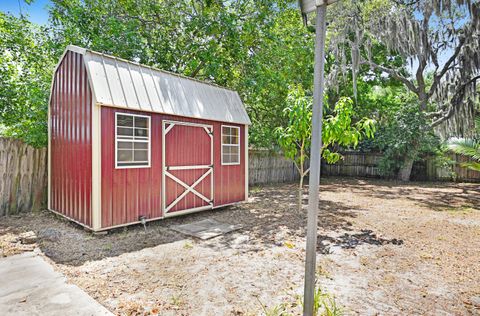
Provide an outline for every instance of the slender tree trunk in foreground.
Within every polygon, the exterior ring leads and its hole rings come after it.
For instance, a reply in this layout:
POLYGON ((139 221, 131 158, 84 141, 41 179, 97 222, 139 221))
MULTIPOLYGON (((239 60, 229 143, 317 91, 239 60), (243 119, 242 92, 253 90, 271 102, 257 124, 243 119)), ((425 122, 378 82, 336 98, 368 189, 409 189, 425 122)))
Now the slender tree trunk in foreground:
POLYGON ((298 210, 300 211, 302 210, 303 192, 303 182, 304 180, 303 169, 300 175, 300 179, 298 191, 298 210))
POLYGON ((300 175, 299 185, 298 190, 298 204, 297 206, 299 211, 303 210, 302 209, 303 191, 303 184, 304 178, 308 171, 308 168, 306 172, 304 169, 305 153, 305 140, 302 140, 302 142, 300 148, 300 157, 298 163, 294 163, 300 175))

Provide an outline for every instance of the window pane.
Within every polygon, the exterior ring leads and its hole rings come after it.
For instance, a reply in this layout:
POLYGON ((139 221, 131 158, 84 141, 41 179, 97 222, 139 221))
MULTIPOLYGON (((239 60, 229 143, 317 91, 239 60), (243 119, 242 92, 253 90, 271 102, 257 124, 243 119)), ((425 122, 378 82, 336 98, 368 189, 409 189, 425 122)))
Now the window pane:
POLYGON ((126 161, 132 161, 133 159, 132 150, 118 150, 117 159, 119 161, 125 162, 126 161))
POLYGON ((148 130, 146 129, 135 129, 135 136, 144 137, 148 137, 148 130))
POLYGON ((229 135, 229 127, 222 126, 222 134, 225 135, 229 135))
POLYGON ((135 127, 148 128, 148 119, 144 117, 135 117, 135 127))
POLYGON ((222 144, 229 144, 238 145, 240 140, 239 129, 240 128, 222 126, 222 144))
POLYGON ((135 150, 134 153, 134 160, 137 161, 148 161, 148 151, 146 150, 135 150))
POLYGON ((134 148, 137 149, 143 149, 147 150, 148 148, 148 143, 144 142, 135 142, 134 144, 134 148))
POLYGON ((128 128, 118 127, 117 130, 117 135, 120 136, 133 136, 133 130, 132 128, 128 128))
POLYGON ((222 137, 222 144, 229 144, 229 136, 224 134, 222 137))
POLYGON ((237 154, 233 155, 231 158, 231 162, 234 163, 239 163, 240 161, 240 156, 237 154))
POLYGON ((133 142, 132 144, 132 142, 128 142, 120 141, 117 143, 117 148, 120 149, 132 149, 133 142))
POLYGON ((117 162, 117 167, 122 167, 149 166, 149 142, 148 138, 150 133, 149 118, 147 117, 139 117, 127 114, 118 114, 116 117, 116 126, 117 162))
POLYGON ((230 152, 231 147, 229 146, 223 146, 223 154, 229 155, 231 151, 230 152))
POLYGON ((230 163, 230 155, 228 154, 224 154, 223 157, 223 163, 230 163))
POLYGON ((117 126, 122 126, 133 127, 133 117, 128 115, 117 115, 117 126))
POLYGON ((238 155, 239 151, 239 147, 237 146, 230 146, 230 153, 233 155, 238 155))

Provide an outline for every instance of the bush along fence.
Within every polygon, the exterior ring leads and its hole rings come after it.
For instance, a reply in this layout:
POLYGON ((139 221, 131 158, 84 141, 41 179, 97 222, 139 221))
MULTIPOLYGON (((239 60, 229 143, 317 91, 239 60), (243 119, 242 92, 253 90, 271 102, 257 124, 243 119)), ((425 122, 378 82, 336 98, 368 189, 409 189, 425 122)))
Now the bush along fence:
POLYGON ((36 149, 20 141, 6 138, 0 138, 0 169, 1 173, 0 184, 0 216, 14 214, 22 212, 41 209, 46 206, 47 176, 47 148, 36 149))
MULTIPOLYGON (((47 185, 47 148, 34 148, 14 139, 0 138, 0 216, 41 209, 46 207, 47 185)), ((298 181, 299 175, 293 163, 286 159, 282 155, 268 150, 250 149, 249 156, 249 186, 270 183, 281 183, 298 181)), ((344 158, 336 164, 330 165, 322 161, 322 176, 344 176, 382 178, 378 166, 382 155, 378 153, 342 152, 344 158)), ((449 169, 437 167, 433 159, 427 159, 415 163, 412 174, 413 180, 428 181, 469 181, 480 182, 480 172, 465 169, 455 165, 449 169)), ((452 154, 453 159, 460 163, 467 161, 467 158, 452 154)))

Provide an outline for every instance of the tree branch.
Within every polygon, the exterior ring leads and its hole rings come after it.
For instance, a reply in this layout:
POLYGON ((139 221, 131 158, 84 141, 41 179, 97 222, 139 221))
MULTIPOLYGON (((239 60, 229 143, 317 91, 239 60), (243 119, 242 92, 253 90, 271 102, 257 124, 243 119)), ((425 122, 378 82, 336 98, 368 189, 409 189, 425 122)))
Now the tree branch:
POLYGON ((206 62, 202 59, 195 69, 193 70, 189 76, 193 78, 195 78, 199 71, 201 70, 205 63, 206 62))
POLYGON ((303 175, 304 176, 305 176, 309 173, 310 169, 309 167, 307 170, 306 169, 303 175))
POLYGON ((398 73, 398 72, 392 69, 382 66, 370 61, 365 61, 365 60, 360 62, 360 64, 367 64, 379 70, 387 73, 396 79, 400 81, 406 85, 411 91, 417 94, 418 94, 418 90, 412 82, 398 73))
POLYGON ((453 54, 447 61, 444 65, 440 73, 434 75, 434 80, 430 89, 427 95, 427 98, 430 98, 435 92, 438 88, 440 84, 441 79, 450 68, 451 64, 455 61, 459 54, 461 50, 461 49, 465 43, 465 37, 460 37, 459 39, 459 43, 455 49, 454 53, 453 54))
POLYGON ((480 79, 480 75, 477 76, 472 78, 467 81, 458 88, 455 93, 450 102, 449 106, 445 111, 441 112, 440 111, 429 113, 432 114, 438 114, 439 112, 442 116, 439 118, 433 121, 430 125, 432 128, 439 125, 440 124, 448 119, 454 114, 456 107, 463 99, 465 95, 465 91, 468 86, 473 83, 480 79))

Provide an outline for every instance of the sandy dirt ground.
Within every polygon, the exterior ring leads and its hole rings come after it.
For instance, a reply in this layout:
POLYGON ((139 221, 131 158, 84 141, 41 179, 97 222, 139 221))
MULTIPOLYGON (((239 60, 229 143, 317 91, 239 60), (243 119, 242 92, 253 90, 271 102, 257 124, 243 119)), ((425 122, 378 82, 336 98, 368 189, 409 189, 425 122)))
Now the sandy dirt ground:
MULTIPOLYGON (((24 231, 34 231, 38 238, 36 244, 58 271, 64 273, 70 282, 78 285, 114 313, 121 315, 262 315, 262 305, 269 308, 284 303, 293 315, 300 314, 299 295, 302 291, 303 281, 306 211, 296 211, 296 184, 252 187, 250 201, 241 205, 148 223, 146 234, 141 226, 120 229, 103 236, 96 236, 47 212, 0 219, 0 256, 30 250, 32 245, 21 245, 17 236, 24 231), (192 222, 207 218, 244 226, 241 230, 205 241, 190 238, 169 229, 174 225, 192 222)), ((347 315, 480 315, 480 184, 402 183, 386 181, 330 178, 322 181, 319 222, 318 271, 319 284, 326 292, 331 293, 347 315)))

